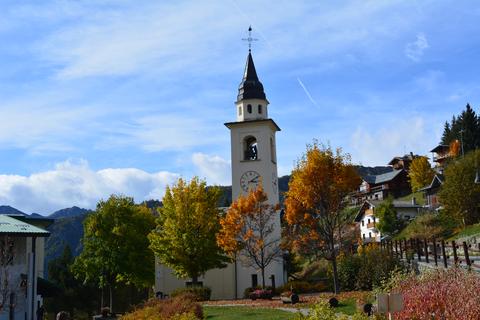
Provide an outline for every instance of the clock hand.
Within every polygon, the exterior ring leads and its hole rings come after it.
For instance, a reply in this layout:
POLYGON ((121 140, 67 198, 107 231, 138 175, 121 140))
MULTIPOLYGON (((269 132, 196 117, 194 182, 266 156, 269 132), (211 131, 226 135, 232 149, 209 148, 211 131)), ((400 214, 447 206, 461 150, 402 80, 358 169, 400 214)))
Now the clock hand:
POLYGON ((248 182, 250 183, 257 183, 258 181, 258 177, 254 178, 253 179, 248 182))

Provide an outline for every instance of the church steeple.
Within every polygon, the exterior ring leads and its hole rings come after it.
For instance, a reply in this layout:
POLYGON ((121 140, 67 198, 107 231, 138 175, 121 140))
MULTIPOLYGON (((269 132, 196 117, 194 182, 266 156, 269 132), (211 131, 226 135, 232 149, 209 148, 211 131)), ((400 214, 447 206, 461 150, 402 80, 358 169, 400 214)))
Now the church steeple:
POLYGON ((264 89, 262 84, 258 78, 250 49, 249 51, 245 67, 244 74, 242 81, 239 86, 238 94, 237 98, 237 102, 248 99, 259 99, 266 100, 266 96, 264 92, 264 89))

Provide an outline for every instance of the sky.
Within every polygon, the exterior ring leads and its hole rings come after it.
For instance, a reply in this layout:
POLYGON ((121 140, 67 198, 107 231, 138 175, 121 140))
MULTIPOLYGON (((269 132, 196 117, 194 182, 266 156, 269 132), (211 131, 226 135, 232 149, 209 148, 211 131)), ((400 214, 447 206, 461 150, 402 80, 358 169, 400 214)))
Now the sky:
POLYGON ((279 176, 288 174, 313 138, 349 153, 354 163, 371 166, 387 164, 392 157, 410 152, 425 155, 439 142, 445 121, 460 113, 468 102, 478 113, 480 104, 480 7, 473 1, 261 1, 246 0, 190 1, 104 0, 46 1, 0 0, 0 205, 10 205, 28 213, 48 214, 62 208, 76 206, 93 209, 97 202, 115 193, 131 196, 138 202, 148 199, 161 199, 166 186, 180 177, 187 179, 197 175, 211 184, 231 185, 229 130, 222 124, 235 120, 234 103, 248 52, 246 41, 248 25, 253 27, 253 58, 269 102, 269 115, 283 130, 277 134, 279 176))

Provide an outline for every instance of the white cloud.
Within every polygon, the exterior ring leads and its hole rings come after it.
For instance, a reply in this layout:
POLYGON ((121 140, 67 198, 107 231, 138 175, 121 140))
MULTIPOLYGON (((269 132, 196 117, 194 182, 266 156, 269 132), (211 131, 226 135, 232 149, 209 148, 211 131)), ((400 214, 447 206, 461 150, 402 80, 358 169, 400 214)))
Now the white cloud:
POLYGON ((112 124, 109 128, 105 130, 105 134, 96 145, 103 150, 114 147, 132 146, 148 152, 156 152, 169 150, 178 151, 184 150, 196 146, 203 146, 223 141, 226 138, 215 134, 217 127, 194 115, 177 114, 164 114, 160 115, 151 115, 147 117, 140 117, 133 119, 127 123, 123 122, 119 122, 112 124))
POLYGON ((430 47, 429 46, 426 36, 422 33, 418 33, 416 37, 416 41, 408 43, 405 48, 405 55, 410 59, 415 62, 419 62, 423 55, 425 50, 430 47))
POLYGON ((85 128, 85 123, 94 116, 96 112, 82 108, 65 107, 53 99, 30 96, 28 101, 24 100, 11 102, 0 101, 0 119, 2 119, 2 124, 0 127, 0 148, 11 147, 17 147, 30 149, 34 152, 47 151, 64 151, 73 149, 67 141, 85 133, 81 128, 85 128))
POLYGON ((199 172, 200 177, 206 179, 208 184, 211 185, 215 184, 222 185, 231 185, 231 171, 230 162, 216 155, 209 155, 201 153, 194 153, 192 157, 193 163, 199 172))
POLYGON ((425 122, 423 118, 415 115, 414 117, 395 120, 395 122, 379 124, 371 129, 366 129, 366 126, 358 127, 351 137, 352 156, 352 160, 356 163, 375 166, 380 165, 386 165, 395 156, 403 155, 404 152, 412 152, 423 155, 434 146, 436 136, 432 135, 425 126, 425 122))
POLYGON ((99 199, 106 199, 112 194, 121 194, 134 197, 137 202, 150 199, 161 199, 166 185, 173 182, 178 176, 177 174, 163 171, 150 173, 134 168, 109 168, 96 171, 92 170, 86 161, 82 160, 78 162, 67 161, 57 164, 54 169, 26 176, 16 175, 0 175, 0 204, 9 205, 26 212, 35 212, 43 214, 48 214, 56 210, 67 207, 76 206, 87 208, 94 208, 99 199))

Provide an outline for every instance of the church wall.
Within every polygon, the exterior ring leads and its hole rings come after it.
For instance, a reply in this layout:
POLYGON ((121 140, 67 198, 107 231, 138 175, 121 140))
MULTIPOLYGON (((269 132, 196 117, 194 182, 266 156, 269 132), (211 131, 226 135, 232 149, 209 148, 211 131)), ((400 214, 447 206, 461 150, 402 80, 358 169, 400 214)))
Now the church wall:
MULTIPOLYGON (((212 291, 211 300, 226 299, 235 299, 235 287, 234 278, 235 272, 233 264, 228 264, 226 268, 209 270, 203 276, 199 277, 199 281, 203 283, 203 286, 211 288, 212 291)), ((155 290, 169 295, 176 289, 186 287, 187 282, 191 279, 180 279, 175 276, 172 269, 158 263, 157 260, 156 267, 155 290)))

